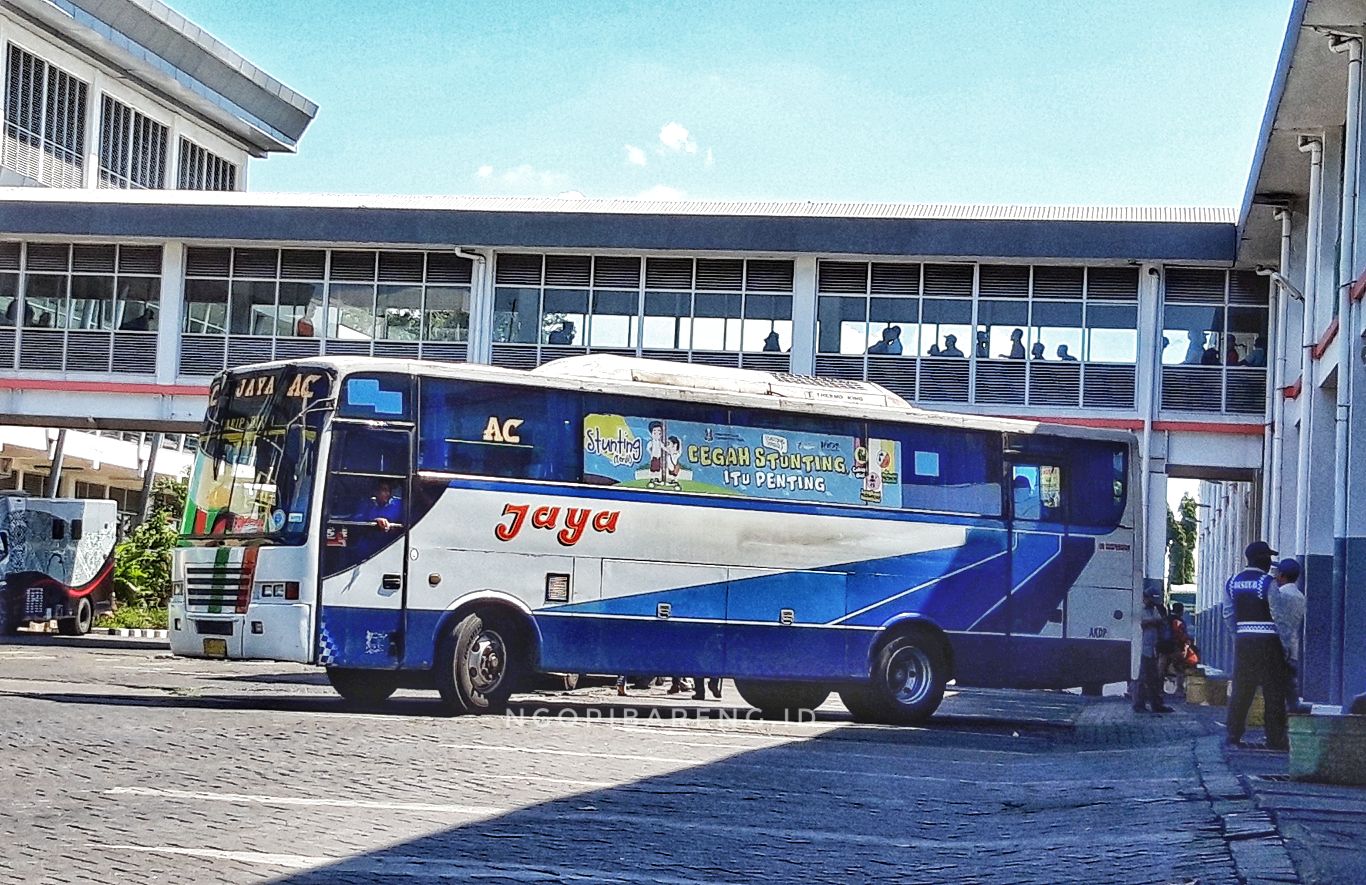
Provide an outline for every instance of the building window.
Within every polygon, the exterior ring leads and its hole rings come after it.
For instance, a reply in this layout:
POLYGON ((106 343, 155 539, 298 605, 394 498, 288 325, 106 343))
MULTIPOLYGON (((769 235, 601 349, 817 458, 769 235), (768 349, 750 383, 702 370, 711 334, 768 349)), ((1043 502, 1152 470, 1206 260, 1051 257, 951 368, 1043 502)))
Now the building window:
POLYGON ((495 364, 524 368, 565 355, 590 351, 636 354, 654 358, 787 370, 792 339, 793 261, 763 259, 710 259, 505 253, 497 256, 493 338, 495 364))
POLYGON ((163 188, 165 183, 168 128, 105 94, 104 94, 101 109, 100 160, 100 186, 110 188, 163 188))
POLYGON ((226 365, 326 353, 454 360, 465 360, 469 325, 472 265, 468 259, 442 252, 191 247, 187 250, 184 331, 189 337, 181 357, 182 375, 214 374, 226 365))
POLYGON ((187 190, 204 190, 227 191, 236 190, 237 180, 237 166, 183 137, 179 141, 180 149, 177 182, 178 189, 187 190))
POLYGON ((1138 275, 1135 268, 1060 266, 937 264, 825 261, 818 267, 817 374, 876 381, 910 400, 1001 406, 1135 409, 1138 275))
POLYGON ((6 63, 5 131, 0 163, 27 177, 50 186, 74 188, 83 186, 87 84, 43 60, 11 44, 8 48, 6 63))
POLYGON ((1200 268, 1167 268, 1165 278, 1162 344, 1162 409, 1241 414, 1265 413, 1268 354, 1269 289, 1266 278, 1253 273, 1200 268))

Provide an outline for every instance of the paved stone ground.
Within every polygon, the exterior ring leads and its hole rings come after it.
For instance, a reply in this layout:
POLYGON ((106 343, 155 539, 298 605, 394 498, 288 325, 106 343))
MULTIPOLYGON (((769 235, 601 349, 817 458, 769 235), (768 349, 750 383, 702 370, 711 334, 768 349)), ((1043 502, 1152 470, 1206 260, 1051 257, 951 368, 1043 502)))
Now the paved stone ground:
POLYGON ((572 880, 677 883, 763 881, 1064 882, 1185 882, 1294 881, 1283 846, 1224 763, 1210 725, 1196 715, 1138 716, 1120 699, 1094 700, 1064 693, 963 691, 949 698, 929 728, 857 726, 832 702, 810 723, 773 723, 745 719, 731 692, 724 703, 699 704, 655 690, 619 700, 610 687, 527 696, 516 717, 438 717, 428 696, 406 692, 380 712, 347 712, 316 670, 287 664, 184 661, 141 643, 31 638, 0 645, 0 882, 378 882, 403 878, 532 882, 572 880))

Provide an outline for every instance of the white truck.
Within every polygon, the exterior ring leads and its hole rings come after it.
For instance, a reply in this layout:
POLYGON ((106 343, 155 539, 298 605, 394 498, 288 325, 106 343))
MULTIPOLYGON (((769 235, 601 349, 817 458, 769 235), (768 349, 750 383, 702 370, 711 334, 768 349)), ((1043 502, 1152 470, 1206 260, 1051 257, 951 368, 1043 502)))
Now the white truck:
POLYGON ((0 494, 0 635, 9 634, 28 623, 56 620, 63 635, 81 635, 89 631, 96 614, 112 610, 114 549, 118 533, 118 515, 115 501, 103 500, 35 498, 20 494, 0 494))

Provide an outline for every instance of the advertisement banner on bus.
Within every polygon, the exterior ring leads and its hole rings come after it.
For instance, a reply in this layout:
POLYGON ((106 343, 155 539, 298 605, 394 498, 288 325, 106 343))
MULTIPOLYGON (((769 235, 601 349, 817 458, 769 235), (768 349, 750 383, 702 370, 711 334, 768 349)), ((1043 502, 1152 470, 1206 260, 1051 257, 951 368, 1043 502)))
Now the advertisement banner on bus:
POLYGON ((897 441, 607 414, 590 414, 584 421, 584 472, 590 481, 631 488, 731 495, 768 499, 887 507, 901 507, 900 446, 897 441))

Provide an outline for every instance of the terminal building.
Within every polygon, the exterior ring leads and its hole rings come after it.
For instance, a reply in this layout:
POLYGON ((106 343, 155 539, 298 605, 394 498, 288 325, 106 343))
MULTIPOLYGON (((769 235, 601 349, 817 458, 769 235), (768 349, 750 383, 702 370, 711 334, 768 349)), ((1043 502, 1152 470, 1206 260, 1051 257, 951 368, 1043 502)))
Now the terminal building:
MULTIPOLYGON (((1305 694, 1330 703, 1366 688, 1366 653, 1343 640, 1366 626, 1366 548, 1355 542, 1366 526, 1334 523, 1344 504, 1361 515, 1366 468, 1345 466, 1366 441, 1366 417, 1345 393, 1363 368, 1358 279, 1366 254, 1338 246, 1355 242, 1358 90, 1364 4, 1296 5, 1244 207, 1224 209, 1091 208, 803 203, 661 203, 605 200, 303 196, 243 192, 247 157, 291 148, 316 108, 242 62, 233 77, 196 84, 229 100, 219 104, 152 63, 146 75, 186 105, 165 119, 216 130, 221 158, 240 165, 229 187, 175 189, 179 176, 150 189, 111 186, 93 174, 86 189, 12 189, 0 194, 0 408, 6 423, 97 431, 192 432, 202 417, 209 380, 227 366, 320 354, 361 354, 530 368, 560 356, 606 352, 693 363, 874 381, 927 408, 1128 429, 1137 435, 1149 500, 1144 580, 1163 581, 1168 479, 1219 483, 1203 516, 1210 540, 1202 554, 1200 608, 1208 610, 1245 533, 1260 533, 1305 562, 1315 654, 1305 694)), ((227 50, 156 3, 83 0, 81 7, 156 18, 133 44, 146 47, 155 32, 185 50, 221 60, 227 50)), ((1211 615, 1200 622, 1216 660, 1224 642, 1211 615)), ((108 24, 87 26, 88 44, 125 32, 108 24)), ((99 164, 99 145, 83 144, 90 163, 99 164)))

